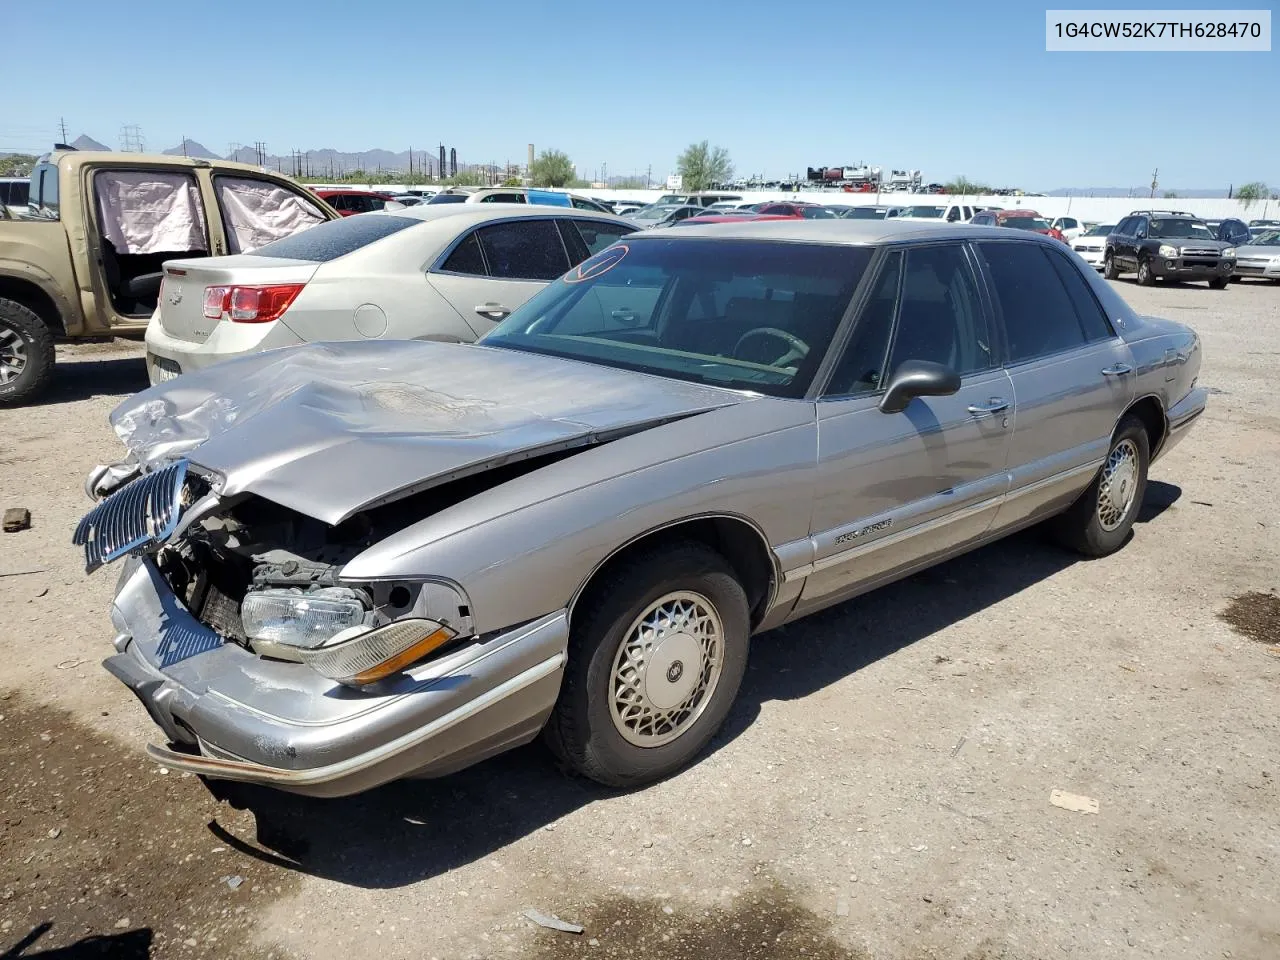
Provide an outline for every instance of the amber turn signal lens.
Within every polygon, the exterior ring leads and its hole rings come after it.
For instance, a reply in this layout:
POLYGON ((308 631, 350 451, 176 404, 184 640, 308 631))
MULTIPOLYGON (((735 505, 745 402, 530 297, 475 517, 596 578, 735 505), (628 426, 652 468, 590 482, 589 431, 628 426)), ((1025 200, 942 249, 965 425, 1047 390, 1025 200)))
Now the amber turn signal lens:
POLYGON ((302 661, 321 674, 346 685, 359 687, 377 682, 425 658, 458 635, 452 629, 434 621, 423 619, 409 619, 394 622, 378 629, 361 631, 357 628, 336 634, 330 641, 315 647, 298 651, 302 661))

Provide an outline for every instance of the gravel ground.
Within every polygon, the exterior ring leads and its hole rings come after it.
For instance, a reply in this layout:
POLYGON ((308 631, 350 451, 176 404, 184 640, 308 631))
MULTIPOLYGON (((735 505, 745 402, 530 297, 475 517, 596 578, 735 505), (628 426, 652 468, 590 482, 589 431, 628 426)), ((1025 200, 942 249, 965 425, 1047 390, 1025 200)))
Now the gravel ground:
POLYGON ((162 770, 139 753, 154 731, 143 710, 96 663, 108 653, 110 572, 85 577, 69 533, 87 505, 79 486, 88 467, 119 453, 104 418, 117 400, 145 384, 140 347, 128 343, 64 348, 58 387, 41 406, 0 410, 0 507, 29 506, 34 528, 0 536, 0 940, 7 957, 350 957, 376 952, 382 960, 479 957, 776 958, 1268 958, 1280 957, 1280 818, 1277 693, 1280 676, 1280 406, 1273 387, 1280 351, 1280 287, 1266 284, 1140 288, 1122 281, 1117 287, 1139 309, 1192 323, 1204 337, 1211 406, 1188 440, 1157 465, 1132 543, 1109 559, 1083 563, 1026 533, 756 640, 741 700, 710 754, 688 771, 648 790, 619 795, 559 775, 538 746, 517 751, 444 780, 395 784, 360 797, 323 802, 243 789, 220 803, 198 780, 162 770), (530 907, 585 926, 582 936, 543 930, 521 916, 530 907), (1096 799, 1097 813, 1074 812, 1049 803, 1055 789, 1096 799))

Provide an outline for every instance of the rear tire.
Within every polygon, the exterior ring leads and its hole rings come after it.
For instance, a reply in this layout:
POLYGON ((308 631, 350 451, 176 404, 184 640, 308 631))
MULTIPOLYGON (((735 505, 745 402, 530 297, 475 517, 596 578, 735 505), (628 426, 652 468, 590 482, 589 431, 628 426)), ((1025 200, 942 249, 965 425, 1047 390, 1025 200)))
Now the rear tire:
POLYGON ((0 297, 0 404, 14 404, 30 400, 44 388, 51 376, 55 358, 53 334, 43 320, 33 311, 19 302, 0 297))
POLYGON ((1220 290, 1225 289, 1228 284, 1228 278, 1215 278, 1208 281, 1208 285, 1211 289, 1220 290))
POLYGON ((1113 255, 1109 252, 1106 252, 1104 260, 1104 270, 1103 268, 1104 277, 1109 280, 1114 280, 1118 278, 1120 272, 1115 263, 1113 255))
POLYGON ((1127 540, 1143 502, 1150 458, 1149 438, 1144 423, 1134 416, 1125 416, 1113 436, 1107 459, 1092 483, 1070 508, 1050 522, 1050 530, 1060 543, 1088 557, 1103 557, 1118 550, 1127 540))
POLYGON ((1156 278, 1152 272, 1149 259, 1144 259, 1139 261, 1137 273, 1137 283, 1142 286, 1154 286, 1156 278))
POLYGON ((548 746, 571 770, 610 787, 635 787, 669 777, 696 757, 723 724, 739 689, 748 658, 750 623, 747 596, 722 555, 699 543, 683 542, 655 547, 627 559, 593 583, 576 608, 571 627, 567 665, 556 706, 543 734, 548 746))

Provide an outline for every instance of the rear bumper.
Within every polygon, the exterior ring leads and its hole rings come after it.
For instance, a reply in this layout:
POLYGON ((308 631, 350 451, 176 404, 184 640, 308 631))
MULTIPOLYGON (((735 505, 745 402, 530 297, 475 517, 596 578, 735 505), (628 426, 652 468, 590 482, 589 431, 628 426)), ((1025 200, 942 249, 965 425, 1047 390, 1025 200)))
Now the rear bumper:
POLYGON ((1208 391, 1202 387, 1196 387, 1170 408, 1167 414, 1168 430, 1165 440, 1157 454, 1157 458, 1164 455, 1185 438, 1194 422, 1203 414, 1206 408, 1208 391))
POLYGON ((302 343, 301 339, 281 321, 259 324, 216 322, 208 338, 202 342, 174 337, 165 331, 157 315, 146 328, 147 370, 150 384, 155 385, 158 381, 154 357, 162 357, 176 364, 183 373, 207 367, 222 361, 270 349, 302 343))
POLYGON ((134 693, 177 749, 148 746, 150 755, 169 767, 210 777, 261 784, 308 795, 337 796, 359 792, 394 779, 445 774, 532 739, 541 730, 558 694, 567 644, 567 615, 562 610, 460 650, 361 692, 345 688, 299 664, 265 660, 236 644, 226 643, 186 611, 149 560, 127 562, 112 609, 117 652, 103 664, 134 693))

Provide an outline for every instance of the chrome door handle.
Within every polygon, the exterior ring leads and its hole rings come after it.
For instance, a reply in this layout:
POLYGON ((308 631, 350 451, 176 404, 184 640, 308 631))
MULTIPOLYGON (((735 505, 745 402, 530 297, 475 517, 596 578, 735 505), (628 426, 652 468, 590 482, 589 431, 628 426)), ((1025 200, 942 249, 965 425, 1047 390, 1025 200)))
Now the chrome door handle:
POLYGON ((976 416, 989 415, 1005 411, 1010 407, 1009 401, 1003 398, 995 397, 991 397, 988 402, 969 405, 967 409, 969 413, 976 416))
POLYGON ((512 311, 503 305, 493 302, 478 305, 474 308, 475 312, 480 315, 496 321, 501 320, 508 316, 512 311))
POLYGON ((1107 376, 1121 376, 1126 375, 1132 372, 1132 366, 1119 362, 1111 366, 1104 368, 1101 372, 1107 376))

